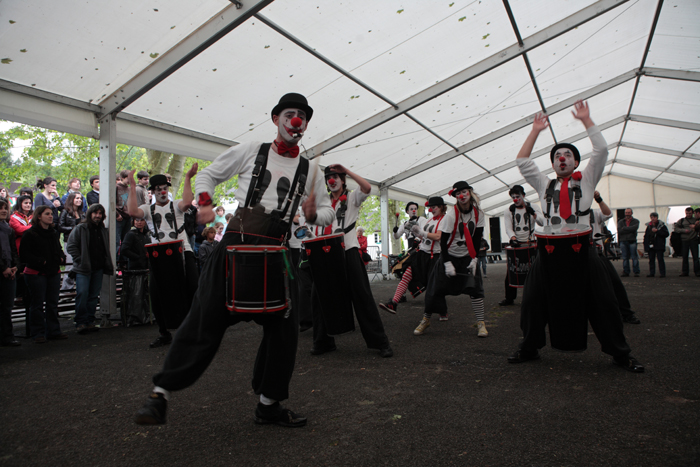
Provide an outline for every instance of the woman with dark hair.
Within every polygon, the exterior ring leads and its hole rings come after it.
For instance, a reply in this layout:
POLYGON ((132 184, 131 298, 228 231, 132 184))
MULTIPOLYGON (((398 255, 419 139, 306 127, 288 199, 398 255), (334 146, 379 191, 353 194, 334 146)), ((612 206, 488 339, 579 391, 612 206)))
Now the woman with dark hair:
POLYGON ((9 192, 7 188, 5 186, 1 185, 0 186, 0 198, 4 198, 7 202, 8 200, 8 206, 10 202, 9 192))
POLYGON ((213 227, 207 227, 202 231, 202 236, 204 239, 199 248, 199 252, 198 259, 200 271, 204 265, 207 259, 211 254, 213 252, 214 248, 219 242, 214 239, 217 234, 217 230, 213 227))
POLYGON ((57 231, 53 228, 53 214, 50 206, 43 205, 36 208, 32 217, 32 227, 24 233, 20 246, 20 259, 26 265, 24 269, 25 280, 32 298, 29 310, 30 334, 35 343, 44 343, 51 339, 67 339, 67 335, 61 332, 58 316, 58 302, 60 290, 60 266, 65 264, 65 256, 61 248, 57 231))
POLYGON ((81 193, 77 192, 73 192, 68 195, 65 202, 64 209, 59 218, 58 231, 63 234, 63 238, 67 264, 64 270, 64 275, 61 290, 69 290, 75 287, 75 281, 71 274, 68 274, 72 269, 73 260, 67 249, 67 244, 70 234, 77 225, 85 218, 85 214, 83 210, 83 198, 81 193))
POLYGON ((19 346, 20 344, 14 337, 11 316, 16 290, 18 258, 13 229, 8 224, 10 210, 9 202, 4 199, 0 199, 0 344, 3 346, 19 346))
MULTIPOLYGON (((27 230, 31 228, 31 222, 33 210, 32 206, 33 202, 31 196, 25 195, 21 195, 17 200, 14 206, 12 214, 10 218, 10 227, 13 229, 16 243, 16 248, 19 253, 20 247, 22 236, 27 230)), ((20 258, 20 263, 18 266, 18 272, 19 276, 16 282, 16 296, 21 297, 25 312, 29 313, 29 308, 31 296, 24 278, 24 263, 20 258)))
POLYGON ((34 202, 36 208, 43 205, 48 206, 51 208, 53 216, 53 225, 55 228, 58 224, 59 218, 59 211, 64 210, 57 191, 57 180, 51 177, 46 177, 46 178, 37 182, 37 189, 43 190, 36 195, 34 202))
POLYGON ((114 269, 109 249, 108 232, 103 222, 105 217, 105 208, 100 204, 94 204, 88 209, 86 218, 71 232, 66 245, 66 249, 73 259, 73 271, 76 275, 76 306, 75 323, 79 334, 99 330, 94 326, 96 308, 104 274, 113 275, 114 269))

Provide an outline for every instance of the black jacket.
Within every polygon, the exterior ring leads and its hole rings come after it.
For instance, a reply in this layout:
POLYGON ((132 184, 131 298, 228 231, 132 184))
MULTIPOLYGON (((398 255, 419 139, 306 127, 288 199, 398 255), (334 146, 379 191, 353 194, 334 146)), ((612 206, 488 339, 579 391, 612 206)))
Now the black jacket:
POLYGON ((128 261, 127 270, 145 270, 149 268, 148 260, 146 253, 145 245, 149 244, 151 240, 149 232, 147 228, 144 228, 142 233, 133 226, 126 235, 121 246, 121 255, 129 260, 128 261))
POLYGON ((647 251, 651 248, 655 250, 665 250, 666 238, 670 235, 666 224, 661 221, 660 220, 656 226, 658 232, 651 232, 654 227, 651 223, 647 223, 646 230, 644 236, 644 250, 647 251))
MULTIPOLYGON (((90 244, 90 228, 88 224, 84 222, 76 227, 71 234, 66 245, 66 251, 69 252, 73 259, 72 271, 78 274, 89 275, 94 272, 91 265, 90 244)), ((103 274, 112 275, 114 270, 110 252, 108 230, 104 227, 100 227, 104 244, 103 250, 105 253, 103 264, 103 274)))
POLYGON ((204 240, 201 244, 199 250, 199 263, 200 267, 203 267, 207 259, 211 255, 216 245, 220 242, 214 241, 211 244, 208 240, 204 240))
POLYGON ((52 227, 44 229, 40 226, 33 226, 23 234, 19 252, 21 261, 29 268, 38 271, 42 274, 49 275, 58 274, 61 265, 65 264, 66 258, 63 252, 60 244, 58 232, 52 227))
POLYGON ((98 193, 93 190, 86 194, 87 205, 90 206, 93 204, 98 204, 99 202, 99 193, 98 193))
POLYGON ((57 230, 63 234, 64 243, 67 243, 70 234, 75 227, 77 225, 85 218, 85 214, 82 212, 80 212, 80 218, 76 218, 66 210, 65 210, 60 214, 59 219, 57 230))
MULTIPOLYGON (((15 234, 14 229, 11 228, 8 223, 4 221, 0 221, 1 222, 5 222, 7 229, 6 229, 9 245, 10 255, 10 259, 9 263, 3 260, 2 249, 2 242, 0 242, 0 274, 8 268, 16 267, 19 262, 18 251, 17 253, 15 234)), ((5 235, 3 231, 4 230, 0 230, 0 236, 5 235)))

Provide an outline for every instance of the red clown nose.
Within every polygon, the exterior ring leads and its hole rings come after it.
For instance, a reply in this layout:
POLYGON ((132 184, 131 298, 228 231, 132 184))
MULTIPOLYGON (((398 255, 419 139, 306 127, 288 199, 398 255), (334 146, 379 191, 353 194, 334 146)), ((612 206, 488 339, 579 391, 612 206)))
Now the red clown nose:
POLYGON ((329 179, 328 182, 329 185, 334 186, 336 183, 334 179, 329 179))
POLYGON ((302 120, 298 117, 293 117, 290 122, 293 127, 297 128, 301 127, 302 123, 302 120))
POLYGON ((564 156, 560 156, 559 161, 561 162, 565 162, 565 160, 566 160, 564 156))

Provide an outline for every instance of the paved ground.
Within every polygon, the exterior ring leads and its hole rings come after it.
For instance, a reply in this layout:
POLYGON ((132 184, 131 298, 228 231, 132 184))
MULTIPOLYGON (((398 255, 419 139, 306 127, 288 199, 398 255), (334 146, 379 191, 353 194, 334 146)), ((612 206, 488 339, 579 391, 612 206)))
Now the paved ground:
MULTIPOLYGON (((591 334, 587 352, 571 355, 544 348, 541 361, 512 366, 505 361, 520 339, 518 307, 498 308, 506 265, 488 265, 486 304, 490 337, 477 339, 468 297, 449 297, 450 321, 433 324, 424 336, 411 335, 422 314, 422 298, 401 305, 397 316, 381 313, 396 356, 385 360, 365 347, 359 332, 338 338, 338 352, 312 357, 310 331, 301 335, 289 407, 309 417, 309 426, 299 429, 254 425, 252 415, 257 400, 250 388, 251 369, 262 330, 252 323, 230 328, 215 361, 196 385, 173 396, 166 427, 140 427, 131 418, 151 388, 150 376, 160 367, 166 351, 146 348, 158 332, 154 326, 109 329, 90 335, 71 334, 69 340, 39 345, 24 341, 20 348, 0 348, 0 466, 52 465, 128 466, 205 465, 288 466, 353 465, 588 466, 700 466, 700 277, 678 277, 681 261, 669 258, 667 279, 624 278, 642 325, 626 325, 625 331, 634 355, 646 365, 646 374, 632 374, 612 365, 591 334)), ((373 283, 376 300, 390 298, 397 281, 373 283)))

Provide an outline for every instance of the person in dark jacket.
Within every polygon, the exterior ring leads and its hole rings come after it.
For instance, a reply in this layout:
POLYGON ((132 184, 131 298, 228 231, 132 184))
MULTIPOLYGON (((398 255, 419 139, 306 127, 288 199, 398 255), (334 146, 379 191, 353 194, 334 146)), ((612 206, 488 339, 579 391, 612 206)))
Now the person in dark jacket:
POLYGON ((92 188, 92 190, 86 194, 87 205, 90 206, 94 204, 99 204, 99 194, 100 184, 99 186, 100 181, 99 176, 95 175, 90 177, 89 181, 92 188))
POLYGON ((658 213, 652 212, 650 215, 650 221, 647 225, 644 237, 644 250, 649 254, 649 273, 647 277, 655 277, 655 263, 658 259, 660 278, 665 277, 666 272, 664 259, 666 238, 670 235, 667 227, 665 223, 659 220, 658 213))
POLYGON ((632 216, 633 212, 629 207, 625 211, 625 217, 619 220, 617 227, 618 231, 618 239, 621 251, 623 262, 623 273, 620 277, 628 277, 630 274, 630 269, 629 260, 632 259, 632 271, 637 278, 640 273, 638 252, 637 249, 637 234, 639 227, 639 220, 632 216))
POLYGON ((213 227, 206 227, 202 233, 202 235, 205 239, 201 244, 199 248, 199 254, 198 258, 200 270, 204 265, 207 259, 211 254, 215 247, 219 242, 213 239, 217 233, 216 229, 213 227))
POLYGON ((75 281, 72 274, 68 274, 72 268, 73 259, 66 249, 69 236, 73 229, 85 218, 83 196, 78 192, 74 192, 69 194, 66 198, 63 211, 60 215, 57 229, 63 235, 64 247, 64 251, 66 254, 66 263, 61 290, 63 291, 75 288, 75 281))
POLYGON ((99 330, 94 324, 96 308, 104 274, 113 275, 114 269, 110 254, 108 239, 108 231, 104 225, 105 211, 101 204, 95 204, 89 208, 85 220, 74 229, 69 238, 66 249, 73 259, 73 271, 76 275, 76 306, 75 323, 80 334, 99 330))
POLYGON ((3 346, 19 346, 20 344, 14 337, 11 316, 12 309, 15 297, 16 289, 18 265, 19 261, 16 245, 14 231, 10 226, 8 222, 10 215, 10 207, 8 201, 4 199, 0 199, 0 344, 3 346))
POLYGON ((144 218, 132 217, 133 222, 133 226, 126 235, 122 244, 122 257, 127 259, 127 269, 132 270, 146 270, 149 268, 145 245, 151 243, 150 233, 146 226, 146 221, 144 218))
POLYGON ((36 187, 42 191, 35 196, 34 203, 35 208, 44 205, 48 206, 52 209, 53 221, 53 225, 55 228, 58 224, 60 212, 64 208, 57 191, 57 180, 51 177, 47 177, 42 180, 38 180, 36 187))
POLYGON ((32 298, 29 310, 30 335, 35 343, 44 343, 52 339, 67 339, 67 335, 61 332, 58 316, 58 302, 60 290, 60 266, 65 264, 65 256, 60 245, 58 233, 53 226, 53 213, 50 206, 43 205, 36 208, 32 217, 32 227, 24 233, 19 250, 21 261, 26 265, 24 271, 25 280, 32 298))

